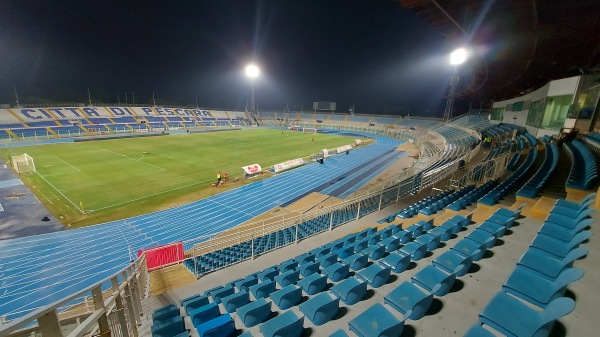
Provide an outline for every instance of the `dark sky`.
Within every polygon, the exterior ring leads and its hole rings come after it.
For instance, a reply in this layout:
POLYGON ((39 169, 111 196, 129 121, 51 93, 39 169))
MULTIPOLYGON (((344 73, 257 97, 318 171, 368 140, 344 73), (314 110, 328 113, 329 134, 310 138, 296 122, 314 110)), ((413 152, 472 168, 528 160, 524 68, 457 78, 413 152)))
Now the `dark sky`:
POLYGON ((138 1, 2 0, 0 4, 0 103, 14 104, 13 85, 17 88, 21 103, 30 103, 44 99, 59 101, 85 101, 89 87, 94 101, 116 102, 118 92, 122 102, 127 91, 131 104, 131 92, 135 92, 136 103, 151 103, 152 91, 156 92, 157 103, 193 105, 196 95, 200 106, 243 109, 249 98, 249 83, 243 72, 244 66, 253 59, 261 66, 262 75, 256 84, 256 98, 259 109, 282 109, 288 102, 291 109, 310 108, 312 100, 336 101, 340 112, 355 104, 357 113, 388 113, 403 107, 410 107, 414 115, 443 110, 443 98, 451 73, 445 57, 453 47, 413 13, 391 0, 255 0, 138 1))

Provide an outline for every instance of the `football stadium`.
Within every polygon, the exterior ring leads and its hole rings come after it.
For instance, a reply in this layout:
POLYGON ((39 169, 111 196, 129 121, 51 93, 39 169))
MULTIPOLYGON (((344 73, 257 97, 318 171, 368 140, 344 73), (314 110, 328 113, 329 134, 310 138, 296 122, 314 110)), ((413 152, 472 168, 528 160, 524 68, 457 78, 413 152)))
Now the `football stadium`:
MULTIPOLYGON (((282 337, 333 336, 388 337, 411 336, 596 336, 599 296, 596 287, 600 279, 600 244, 594 234, 600 206, 598 167, 600 156, 600 48, 593 38, 574 39, 569 49, 550 55, 561 40, 548 42, 549 27, 569 26, 573 34, 598 32, 592 13, 582 19, 561 5, 536 2, 398 0, 391 2, 451 41, 462 41, 469 30, 472 47, 450 53, 451 76, 444 83, 444 111, 434 116, 425 113, 383 114, 339 110, 334 101, 318 101, 299 109, 258 109, 254 83, 263 70, 252 64, 244 69, 252 88, 246 108, 209 108, 155 103, 134 104, 93 102, 88 88, 88 103, 32 104, 0 104, 0 337, 34 336, 205 337, 253 336, 282 337), (488 60, 474 51, 490 34, 487 28, 510 16, 520 29, 494 32, 497 40, 528 31, 498 59, 488 60), (548 69, 522 51, 530 47, 535 57, 554 62, 548 69), (574 74, 568 68, 574 63, 587 65, 574 74), (547 13, 565 11, 559 20, 547 13)), ((578 9, 595 7, 584 1, 573 6, 578 9)))

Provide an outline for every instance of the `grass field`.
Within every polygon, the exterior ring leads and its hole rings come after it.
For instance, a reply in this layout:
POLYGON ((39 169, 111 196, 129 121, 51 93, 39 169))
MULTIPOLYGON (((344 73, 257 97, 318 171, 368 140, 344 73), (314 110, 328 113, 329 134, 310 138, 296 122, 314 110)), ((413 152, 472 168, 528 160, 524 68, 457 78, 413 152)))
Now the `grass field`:
MULTIPOLYGON (((108 140, 49 145, 0 150, 4 159, 11 155, 26 153, 34 158, 37 174, 26 174, 21 177, 53 214, 72 227, 77 227, 146 213, 199 199, 218 192, 210 186, 216 179, 216 171, 228 172, 230 177, 242 174, 241 166, 257 163, 266 168, 282 161, 311 155, 323 149, 353 143, 353 138, 320 134, 306 134, 295 131, 282 131, 267 129, 255 129, 186 134, 166 136, 108 140)), ((224 187, 236 187, 245 182, 234 183, 230 181, 224 187)))

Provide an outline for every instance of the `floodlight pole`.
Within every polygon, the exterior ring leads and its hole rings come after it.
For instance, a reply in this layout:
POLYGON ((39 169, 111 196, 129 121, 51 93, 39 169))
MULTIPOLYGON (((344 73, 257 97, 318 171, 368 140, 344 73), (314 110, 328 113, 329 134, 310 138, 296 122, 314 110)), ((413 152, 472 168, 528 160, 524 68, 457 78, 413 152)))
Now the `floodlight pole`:
POLYGON ((446 123, 450 121, 452 117, 453 107, 455 95, 456 87, 457 83, 458 85, 459 78, 458 65, 454 65, 453 74, 450 81, 450 86, 449 93, 446 104, 443 121, 446 123))

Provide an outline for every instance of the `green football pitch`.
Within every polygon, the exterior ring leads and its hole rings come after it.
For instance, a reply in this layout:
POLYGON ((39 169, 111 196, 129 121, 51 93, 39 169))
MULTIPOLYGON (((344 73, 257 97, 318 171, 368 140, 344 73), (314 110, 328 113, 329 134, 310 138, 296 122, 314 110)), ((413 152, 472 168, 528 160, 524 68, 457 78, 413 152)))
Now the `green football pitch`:
POLYGON ((354 139, 349 137, 299 132, 268 129, 252 129, 120 139, 58 144, 0 150, 3 157, 26 153, 34 159, 37 172, 20 176, 53 214, 71 226, 80 226, 142 214, 202 198, 218 192, 211 185, 216 181, 216 171, 227 172, 231 180, 224 187, 238 187, 242 182, 234 183, 232 177, 241 175, 241 166, 258 163, 265 169, 280 162, 317 153, 324 148, 331 148, 352 143, 354 139))

